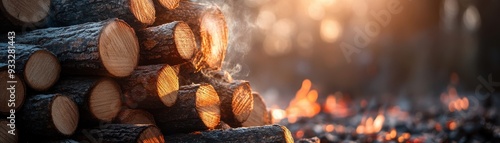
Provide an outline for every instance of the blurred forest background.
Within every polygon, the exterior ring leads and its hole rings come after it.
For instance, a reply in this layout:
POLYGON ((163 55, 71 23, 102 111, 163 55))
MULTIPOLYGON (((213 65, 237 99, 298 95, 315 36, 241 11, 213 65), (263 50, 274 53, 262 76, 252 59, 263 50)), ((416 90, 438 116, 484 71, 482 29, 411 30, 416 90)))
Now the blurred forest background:
MULTIPOLYGON (((361 97, 380 102, 390 102, 401 99, 419 106, 432 105, 437 98, 451 86, 456 87, 460 94, 474 94, 477 87, 482 85, 480 78, 488 80, 488 76, 492 76, 492 81, 500 81, 500 1, 496 0, 243 0, 239 1, 223 0, 215 1, 225 13, 230 31, 230 41, 228 54, 224 66, 235 77, 249 80, 252 84, 252 88, 262 94, 269 105, 279 105, 282 109, 292 99, 304 79, 311 79, 314 88, 319 91, 319 101, 324 100, 326 96, 339 91, 353 98, 361 97), (367 46, 363 48, 354 46, 360 31, 365 31, 368 24, 371 31, 367 46), (389 11, 392 8, 401 8, 400 12, 395 14, 391 13, 386 25, 377 21, 377 14, 389 11), (356 47, 359 51, 348 55, 343 52, 342 42, 356 47)), ((481 93, 494 92, 482 89, 481 93)), ((497 92, 500 88, 494 85, 497 92)))

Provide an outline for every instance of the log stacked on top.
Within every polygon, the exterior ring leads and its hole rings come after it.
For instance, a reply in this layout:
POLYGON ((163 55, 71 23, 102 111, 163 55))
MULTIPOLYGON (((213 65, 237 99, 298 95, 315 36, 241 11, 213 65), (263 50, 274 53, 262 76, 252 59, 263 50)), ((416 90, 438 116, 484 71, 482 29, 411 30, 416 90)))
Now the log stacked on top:
MULTIPOLYGON (((9 70, 12 66, 0 63, 0 79, 15 80, 15 106, 3 106, 12 98, 8 92, 2 92, 0 111, 2 117, 11 115, 11 108, 17 116, 18 130, 14 136, 1 131, 2 142, 32 141, 39 142, 74 142, 78 141, 99 142, 228 142, 242 141, 263 142, 291 142, 289 130, 282 126, 263 126, 270 124, 265 104, 259 94, 253 94, 249 82, 242 80, 233 80, 229 74, 220 69, 226 53, 228 32, 224 16, 218 7, 212 4, 206 4, 177 0, 119 0, 115 1, 47 0, 38 0, 48 11, 30 22, 49 21, 42 28, 15 35, 15 43, 0 43, 1 48, 16 47, 15 70, 9 70), (16 76, 10 79, 11 74, 16 76)), ((13 19, 9 14, 22 9, 7 8, 2 4, 3 16, 13 19)), ((12 5, 25 5, 29 7, 37 7, 25 1, 3 0, 12 5)), ((1 60, 6 61, 10 59, 8 50, 0 50, 1 60)), ((19 30, 14 27, 2 27, 0 31, 19 30)), ((7 88, 12 84, 3 82, 0 87, 7 88)), ((24 11, 28 15, 35 16, 36 12, 24 11)), ((0 130, 10 130, 2 126, 0 130)), ((25 20, 22 16, 17 19, 25 20)))

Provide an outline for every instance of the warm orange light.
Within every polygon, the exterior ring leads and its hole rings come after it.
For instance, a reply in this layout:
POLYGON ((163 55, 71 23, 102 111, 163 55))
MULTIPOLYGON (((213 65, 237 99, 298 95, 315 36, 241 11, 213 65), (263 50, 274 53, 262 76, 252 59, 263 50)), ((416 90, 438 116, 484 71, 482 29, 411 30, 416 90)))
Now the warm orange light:
POLYGON ((374 132, 378 132, 383 128, 384 120, 385 122, 385 117, 381 114, 379 114, 375 119, 373 125, 374 132))
POLYGON ((358 127, 356 129, 356 133, 359 134, 364 134, 365 133, 364 130, 365 132, 365 127, 362 125, 358 125, 358 127))
POLYGON ((398 142, 402 143, 403 141, 404 143, 404 139, 405 140, 403 136, 399 136, 401 137, 398 137, 398 142))
POLYGON ((276 123, 280 121, 286 117, 286 112, 284 110, 280 109, 271 109, 271 113, 273 121, 273 123, 276 123))
POLYGON ((457 123, 455 121, 451 121, 450 123, 449 121, 448 128, 451 130, 455 130, 457 127, 457 123))
POLYGON ((373 126, 373 119, 374 118, 370 117, 366 120, 365 125, 365 133, 370 134, 374 133, 373 126))
POLYGON ((340 125, 336 127, 335 130, 337 133, 344 133, 345 131, 345 127, 341 125, 340 125))
POLYGON ((304 131, 300 130, 296 132, 296 137, 298 138, 302 138, 304 135, 304 131))
POLYGON ((389 137, 392 139, 396 138, 397 134, 397 131, 394 129, 392 129, 389 134, 389 137))
POLYGON ((290 123, 295 123, 298 118, 303 117, 312 117, 319 113, 321 110, 321 106, 316 102, 318 98, 318 91, 314 90, 311 90, 311 88, 312 84, 310 80, 306 79, 302 82, 302 87, 298 90, 296 95, 295 97, 290 103, 287 109, 286 108, 286 113, 290 123))
POLYGON ((403 133, 403 135, 401 135, 405 138, 403 139, 410 139, 411 136, 410 133, 403 133))
POLYGON ((324 107, 325 108, 325 112, 329 113, 334 112, 335 112, 335 109, 337 105, 336 102, 337 102, 335 97, 336 96, 331 95, 327 96, 324 107))
POLYGON ((328 132, 333 132, 334 128, 334 125, 330 124, 326 126, 325 127, 325 131, 328 132))

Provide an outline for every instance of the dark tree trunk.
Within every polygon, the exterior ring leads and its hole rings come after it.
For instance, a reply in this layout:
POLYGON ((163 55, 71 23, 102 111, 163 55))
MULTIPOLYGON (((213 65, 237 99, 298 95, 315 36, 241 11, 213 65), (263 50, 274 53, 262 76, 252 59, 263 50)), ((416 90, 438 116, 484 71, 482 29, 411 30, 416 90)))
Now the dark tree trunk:
POLYGON ((165 142, 163 136, 157 127, 153 125, 143 124, 136 124, 138 125, 130 124, 109 124, 98 127, 98 128, 85 130, 77 137, 79 142, 85 142, 83 141, 91 142, 114 143, 137 143, 148 142, 161 143, 165 142))

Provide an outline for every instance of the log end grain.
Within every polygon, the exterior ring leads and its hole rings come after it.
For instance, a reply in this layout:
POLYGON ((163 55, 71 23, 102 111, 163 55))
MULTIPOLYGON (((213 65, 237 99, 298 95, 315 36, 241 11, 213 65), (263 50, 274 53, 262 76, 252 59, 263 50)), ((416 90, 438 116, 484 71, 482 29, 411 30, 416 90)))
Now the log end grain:
POLYGON ((178 7, 179 5, 180 0, 158 0, 158 1, 162 7, 163 7, 169 10, 172 10, 178 7))
POLYGON ((123 109, 117 117, 116 121, 117 123, 126 124, 155 124, 154 117, 148 112, 143 110, 131 109, 123 109))
MULTIPOLYGON (((139 57, 139 43, 134 30, 126 23, 124 21, 117 19, 113 19, 105 26, 101 32, 99 39, 99 55, 105 68, 114 76, 119 77, 124 77, 130 75, 138 63, 139 57)), ((140 1, 142 0, 135 0, 140 1)))
POLYGON ((213 129, 219 124, 220 120, 220 101, 218 95, 215 90, 211 85, 207 84, 202 84, 196 93, 196 109, 200 117, 204 123, 209 129, 213 129))
POLYGON ((130 0, 130 8, 132 13, 136 18, 138 20, 142 23, 149 25, 153 24, 155 21, 155 11, 154 4, 152 0, 130 0))
POLYGON ((24 69, 24 78, 27 84, 34 89, 38 91, 43 91, 48 89, 54 85, 58 81, 61 70, 61 66, 56 56, 50 52, 46 50, 38 50, 32 54, 26 63, 24 69))
POLYGON ((253 98, 254 100, 253 105, 253 109, 247 120, 243 123, 241 124, 245 127, 254 126, 262 126, 268 124, 269 118, 266 105, 262 97, 257 93, 252 93, 253 98))
POLYGON ((3 143, 17 143, 19 138, 17 137, 19 136, 17 132, 14 132, 16 135, 9 134, 9 130, 11 130, 11 128, 7 125, 10 124, 8 120, 1 119, 0 122, 0 142, 3 143))
POLYGON ((49 12, 50 2, 50 0, 2 0, 2 2, 3 8, 8 15, 18 21, 22 23, 36 23, 41 21, 47 17, 49 12))
POLYGON ((14 79, 12 79, 8 78, 9 74, 7 70, 0 70, 0 81, 4 82, 0 82, 0 88, 3 89, 8 89, 13 84, 8 84, 8 83, 4 81, 16 81, 15 85, 14 83, 15 89, 15 97, 11 97, 10 89, 5 92, 0 92, 0 102, 3 104, 0 104, 0 113, 9 113, 11 108, 17 110, 21 107, 24 102, 25 98, 26 89, 23 81, 22 81, 16 74, 14 79), (8 100, 12 98, 16 99, 15 100, 14 103, 15 103, 15 107, 9 107, 7 103, 9 102, 8 100))
POLYGON ((200 28, 200 36, 202 37, 201 42, 201 50, 204 55, 206 59, 206 63, 209 68, 220 69, 223 61, 224 60, 227 47, 228 37, 228 31, 224 15, 222 13, 218 7, 212 6, 214 8, 208 8, 206 12, 202 16, 200 28))
POLYGON ((159 98, 160 98, 164 105, 169 106, 167 107, 173 106, 177 99, 177 94, 179 87, 179 81, 176 70, 173 67, 166 65, 160 70, 157 81, 156 86, 159 98))
POLYGON ((164 143, 165 141, 163 136, 161 132, 158 128, 154 126, 149 126, 151 127, 146 128, 140 135, 137 141, 137 143, 164 143))
POLYGON ((250 115, 253 108, 253 97, 251 93, 251 91, 250 84, 246 81, 236 81, 232 83, 231 82, 230 88, 234 90, 233 95, 231 100, 232 112, 234 116, 239 123, 242 123, 246 121, 250 115))
POLYGON ((89 108, 91 113, 98 119, 106 122, 110 122, 117 116, 120 111, 121 105, 122 104, 121 97, 121 90, 118 84, 113 80, 109 78, 104 78, 97 82, 93 88, 89 96, 89 108))
POLYGON ((185 23, 183 22, 179 22, 175 27, 174 34, 176 46, 178 53, 182 58, 188 60, 192 58, 196 50, 196 42, 194 37, 195 37, 192 31, 189 26, 185 23))
POLYGON ((72 135, 75 131, 77 127, 79 119, 79 114, 77 105, 70 98, 66 96, 57 96, 53 101, 51 104, 52 107, 51 116, 56 129, 62 134, 67 136, 72 135))

